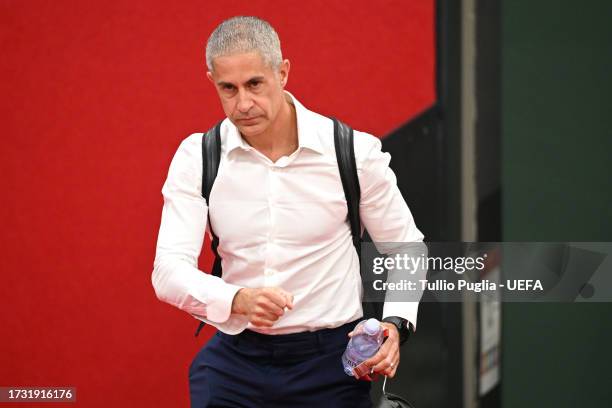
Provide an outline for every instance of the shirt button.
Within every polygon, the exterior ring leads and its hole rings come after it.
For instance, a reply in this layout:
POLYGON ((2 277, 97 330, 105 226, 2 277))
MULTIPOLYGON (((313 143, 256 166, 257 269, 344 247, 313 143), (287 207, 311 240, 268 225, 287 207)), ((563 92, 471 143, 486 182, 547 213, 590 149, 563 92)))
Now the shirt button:
POLYGON ((276 272, 272 269, 266 268, 264 271, 264 275, 267 276, 271 276, 275 274, 276 272))

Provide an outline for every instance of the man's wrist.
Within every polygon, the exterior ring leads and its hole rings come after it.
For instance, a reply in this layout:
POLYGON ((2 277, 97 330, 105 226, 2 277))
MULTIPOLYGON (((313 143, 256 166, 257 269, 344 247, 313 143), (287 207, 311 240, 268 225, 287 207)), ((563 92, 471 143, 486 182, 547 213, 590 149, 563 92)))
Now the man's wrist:
POLYGON ((246 288, 240 288, 236 293, 232 301, 231 312, 233 314, 243 315, 246 314, 244 310, 243 305, 242 299, 245 294, 245 292, 244 294, 246 288))
POLYGON ((398 330, 400 338, 400 345, 406 342, 410 336, 414 329, 411 323, 406 319, 402 318, 398 316, 389 316, 381 320, 384 322, 390 323, 394 325, 398 330))

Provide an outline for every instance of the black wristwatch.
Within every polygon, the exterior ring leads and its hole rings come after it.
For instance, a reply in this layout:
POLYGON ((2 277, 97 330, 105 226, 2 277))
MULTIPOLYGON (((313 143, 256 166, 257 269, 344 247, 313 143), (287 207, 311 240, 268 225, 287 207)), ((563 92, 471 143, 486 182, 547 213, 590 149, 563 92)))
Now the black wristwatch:
POLYGON ((406 342, 411 334, 414 332, 414 326, 406 319, 396 316, 390 316, 383 319, 381 321, 394 324, 397 328, 400 336, 400 345, 406 342))

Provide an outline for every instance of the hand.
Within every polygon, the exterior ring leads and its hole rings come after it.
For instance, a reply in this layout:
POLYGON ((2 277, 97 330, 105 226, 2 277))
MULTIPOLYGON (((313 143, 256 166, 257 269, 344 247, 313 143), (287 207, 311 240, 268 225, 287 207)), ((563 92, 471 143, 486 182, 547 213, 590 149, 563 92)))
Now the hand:
POLYGON ((279 317, 285 313, 285 308, 293 309, 293 295, 290 293, 278 287, 263 287, 261 288, 243 288, 238 291, 233 299, 232 308, 232 313, 244 315, 248 317, 249 322, 258 327, 271 327, 279 317))
MULTIPOLYGON (((393 378, 396 372, 400 359, 400 354, 399 350, 400 346, 399 342, 400 338, 398 330, 394 324, 385 322, 381 322, 381 324, 385 329, 385 334, 387 337, 376 354, 362 363, 371 368, 371 373, 381 374, 393 378)), ((364 379, 370 381, 375 377, 371 375, 366 375, 360 378, 355 375, 355 378, 360 379, 364 379)), ((348 337, 352 337, 353 333, 351 330, 348 337)))

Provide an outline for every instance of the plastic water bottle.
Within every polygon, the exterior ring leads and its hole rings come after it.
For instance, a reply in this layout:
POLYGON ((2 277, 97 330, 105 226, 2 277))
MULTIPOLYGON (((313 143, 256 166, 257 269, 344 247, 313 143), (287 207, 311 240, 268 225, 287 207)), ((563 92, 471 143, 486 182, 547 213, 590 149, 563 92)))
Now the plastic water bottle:
POLYGON ((364 361, 373 356, 379 349, 384 339, 384 329, 377 319, 372 318, 358 323, 353 331, 353 335, 349 341, 346 349, 342 357, 342 361, 345 373, 350 376, 353 376, 353 369, 364 361))

